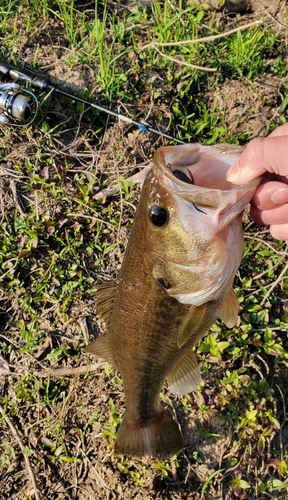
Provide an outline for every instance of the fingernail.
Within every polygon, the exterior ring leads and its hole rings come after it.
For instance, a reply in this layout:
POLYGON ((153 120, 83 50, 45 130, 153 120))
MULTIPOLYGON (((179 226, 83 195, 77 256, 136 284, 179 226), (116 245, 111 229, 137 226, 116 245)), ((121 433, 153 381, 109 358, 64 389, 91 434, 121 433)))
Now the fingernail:
POLYGON ((240 169, 236 162, 227 172, 226 175, 226 179, 227 181, 232 183, 236 180, 237 180, 240 174, 240 169))
POLYGON ((270 198, 273 203, 277 205, 281 205, 287 203, 288 203, 288 188, 279 188, 281 189, 276 189, 275 191, 271 193, 270 198))

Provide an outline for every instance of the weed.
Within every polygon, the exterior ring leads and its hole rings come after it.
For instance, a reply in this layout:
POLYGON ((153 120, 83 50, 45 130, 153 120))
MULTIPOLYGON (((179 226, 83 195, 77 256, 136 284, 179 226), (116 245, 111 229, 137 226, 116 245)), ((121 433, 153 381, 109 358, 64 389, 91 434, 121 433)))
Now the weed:
POLYGON ((115 442, 116 435, 121 419, 115 410, 115 405, 112 398, 109 398, 110 417, 108 421, 108 428, 103 430, 103 434, 107 437, 109 444, 112 448, 114 442, 115 442))
POLYGON ((242 473, 239 469, 235 471, 235 478, 231 481, 230 486, 230 487, 233 492, 237 497, 241 496, 242 492, 247 489, 251 487, 250 486, 248 482, 242 479, 242 473))
POLYGON ((14 470, 15 466, 16 455, 15 450, 10 444, 9 442, 5 442, 1 444, 2 448, 2 452, 0 458, 1 466, 6 469, 8 473, 10 473, 14 470))
POLYGON ((213 472, 205 481, 201 489, 201 500, 204 498, 204 495, 207 488, 209 484, 212 480, 213 478, 217 476, 222 473, 224 469, 220 469, 218 470, 213 472))

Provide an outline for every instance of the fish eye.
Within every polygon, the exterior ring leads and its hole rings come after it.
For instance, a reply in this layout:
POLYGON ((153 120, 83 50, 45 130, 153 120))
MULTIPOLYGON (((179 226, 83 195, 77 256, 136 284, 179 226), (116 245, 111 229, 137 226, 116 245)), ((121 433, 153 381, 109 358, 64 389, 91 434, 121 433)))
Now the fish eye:
POLYGON ((152 224, 158 227, 159 227, 163 226, 166 222, 168 218, 168 214, 166 210, 162 207, 157 205, 154 205, 150 207, 149 212, 149 217, 152 224))

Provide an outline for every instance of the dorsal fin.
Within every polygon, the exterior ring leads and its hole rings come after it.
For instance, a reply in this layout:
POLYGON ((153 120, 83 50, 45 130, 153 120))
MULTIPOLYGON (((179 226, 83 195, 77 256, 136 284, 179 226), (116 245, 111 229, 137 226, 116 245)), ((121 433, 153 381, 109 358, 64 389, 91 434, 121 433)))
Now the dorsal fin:
MULTIPOLYGON (((115 281, 108 281, 98 285, 97 284, 96 299, 97 313, 106 324, 107 329, 109 326, 111 314, 113 307, 114 298, 114 294, 117 282, 115 281)), ((91 353, 100 357, 107 360, 109 364, 115 366, 115 363, 111 351, 109 343, 109 333, 106 332, 101 336, 97 339, 93 341, 84 348, 85 352, 91 353)))
POLYGON ((110 319, 113 307, 114 298, 114 294, 117 283, 116 281, 107 281, 97 286, 96 297, 97 313, 106 324, 107 328, 109 327, 110 319))
POLYGON ((199 306, 194 306, 192 305, 182 323, 180 327, 177 339, 177 344, 180 349, 188 340, 194 332, 196 328, 198 328, 202 320, 207 308, 207 303, 199 306))
POLYGON ((233 289, 231 288, 222 305, 219 314, 220 318, 221 317, 228 328, 231 328, 236 324, 238 316, 239 308, 239 303, 235 293, 233 289))

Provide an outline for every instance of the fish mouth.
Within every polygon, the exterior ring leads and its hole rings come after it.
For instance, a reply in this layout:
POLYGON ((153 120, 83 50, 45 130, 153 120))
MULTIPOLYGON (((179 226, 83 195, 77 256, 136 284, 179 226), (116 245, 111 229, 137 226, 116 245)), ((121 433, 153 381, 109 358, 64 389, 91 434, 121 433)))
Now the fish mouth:
POLYGON ((185 144, 181 146, 170 146, 161 148, 156 151, 154 158, 155 164, 159 172, 159 181, 167 188, 169 185, 169 190, 184 199, 200 206, 212 209, 217 209, 223 202, 225 198, 228 203, 236 203, 242 194, 246 197, 248 191, 254 192, 254 191, 262 179, 258 177, 246 185, 237 186, 226 180, 226 173, 232 164, 237 161, 244 147, 227 144, 217 144, 214 146, 205 146, 197 144, 185 144))
POLYGON ((235 273, 240 264, 243 248, 242 225, 242 212, 252 197, 262 178, 255 179, 246 185, 236 186, 226 180, 226 173, 229 168, 239 157, 243 148, 233 145, 221 144, 213 146, 203 146, 199 144, 187 144, 179 146, 168 146, 156 150, 152 175, 161 187, 161 199, 171 212, 171 217, 177 228, 173 233, 175 241, 165 249, 165 259, 159 262, 153 269, 153 276, 168 293, 182 303, 198 306, 206 302, 217 299, 231 287, 235 273), (177 241, 177 234, 181 235, 177 241))
POLYGON ((160 184, 172 193, 193 204, 195 208, 200 208, 214 210, 223 210, 229 205, 235 205, 241 201, 239 208, 234 207, 239 213, 250 200, 257 186, 259 185, 261 178, 254 179, 246 185, 238 186, 231 183, 226 180, 226 173, 232 164, 236 162, 244 148, 239 146, 224 144, 219 144, 212 146, 204 146, 197 143, 178 146, 170 146, 161 148, 156 151, 154 158, 160 184))

